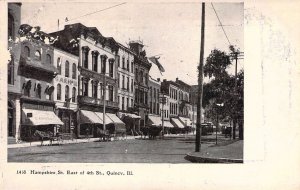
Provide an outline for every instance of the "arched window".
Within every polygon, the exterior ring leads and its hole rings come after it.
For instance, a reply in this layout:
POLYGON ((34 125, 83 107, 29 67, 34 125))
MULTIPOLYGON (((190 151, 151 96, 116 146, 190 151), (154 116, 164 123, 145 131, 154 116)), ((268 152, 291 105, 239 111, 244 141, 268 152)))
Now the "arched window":
POLYGON ((46 64, 50 64, 49 65, 51 64, 51 57, 48 53, 46 56, 46 64))
POLYGON ((14 60, 13 56, 11 56, 11 60, 8 65, 8 84, 9 84, 13 85, 14 83, 14 60))
POLYGON ((69 97, 69 87, 67 84, 65 87, 65 101, 68 101, 69 97))
POLYGON ((59 84, 57 84, 57 100, 61 100, 61 85, 59 84))
POLYGON ((35 53, 35 58, 40 61, 41 59, 41 55, 40 51, 37 50, 35 53))
POLYGON ((14 40, 15 36, 15 33, 14 20, 13 16, 10 14, 8 14, 8 38, 10 38, 14 40))
POLYGON ((75 102, 76 100, 76 88, 74 86, 72 89, 72 102, 75 102))
POLYGON ((36 87, 36 97, 40 99, 41 99, 41 85, 39 82, 36 87))
POLYGON ((65 63, 65 77, 69 77, 69 63, 67 60, 65 63))
POLYGON ((59 56, 57 59, 57 65, 58 73, 61 74, 61 60, 59 56))
POLYGON ((77 70, 76 65, 74 62, 72 65, 72 78, 75 79, 76 79, 76 68, 77 70))
POLYGON ((30 57, 30 50, 28 46, 25 46, 24 49, 24 56, 27 57, 25 58, 30 57))

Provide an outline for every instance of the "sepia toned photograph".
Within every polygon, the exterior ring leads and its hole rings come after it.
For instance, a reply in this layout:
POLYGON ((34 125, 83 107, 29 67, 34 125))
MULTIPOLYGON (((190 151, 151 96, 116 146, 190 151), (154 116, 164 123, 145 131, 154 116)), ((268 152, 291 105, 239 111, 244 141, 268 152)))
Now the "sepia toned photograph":
POLYGON ((244 134, 244 2, 222 3, 192 3, 141 3, 113 2, 109 3, 91 2, 56 3, 38 2, 9 2, 7 6, 8 20, 7 33, 8 47, 7 80, 7 162, 28 163, 198 163, 243 163, 244 134))

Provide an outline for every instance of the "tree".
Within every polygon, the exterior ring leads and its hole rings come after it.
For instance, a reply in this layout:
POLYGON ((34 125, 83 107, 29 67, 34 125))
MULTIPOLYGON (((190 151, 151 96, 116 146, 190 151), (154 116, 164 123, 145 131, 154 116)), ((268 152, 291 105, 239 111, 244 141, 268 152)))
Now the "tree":
MULTIPOLYGON (((207 59, 204 68, 204 75, 213 78, 211 81, 203 86, 203 106, 205 109, 206 117, 213 118, 218 114, 220 120, 229 119, 234 121, 234 129, 237 121, 239 121, 240 131, 239 130, 240 139, 243 139, 243 106, 244 98, 243 100, 244 78, 244 71, 242 70, 237 74, 237 79, 235 79, 235 76, 229 75, 226 70, 229 65, 231 64, 230 60, 230 56, 225 53, 219 50, 215 49, 211 53, 207 59), (216 112, 217 109, 216 104, 220 104, 218 103, 223 103, 222 112, 216 112), (235 80, 237 80, 237 85, 235 90, 235 80)), ((231 51, 234 51, 233 47, 230 47, 231 51)))

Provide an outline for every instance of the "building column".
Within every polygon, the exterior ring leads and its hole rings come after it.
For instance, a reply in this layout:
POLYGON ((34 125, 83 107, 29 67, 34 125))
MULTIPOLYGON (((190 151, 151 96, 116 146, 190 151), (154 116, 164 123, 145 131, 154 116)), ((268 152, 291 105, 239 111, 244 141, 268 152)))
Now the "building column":
POLYGON ((20 134, 21 128, 20 129, 21 121, 21 111, 20 100, 18 97, 15 102, 15 121, 16 131, 15 138, 17 143, 20 139, 20 135, 21 136, 20 134))

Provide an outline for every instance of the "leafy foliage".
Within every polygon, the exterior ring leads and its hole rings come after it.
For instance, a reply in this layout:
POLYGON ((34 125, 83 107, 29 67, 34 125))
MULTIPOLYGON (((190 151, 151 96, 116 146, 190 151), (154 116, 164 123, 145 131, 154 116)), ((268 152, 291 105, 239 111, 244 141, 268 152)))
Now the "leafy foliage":
POLYGON ((216 78, 220 78, 225 77, 229 74, 226 72, 226 68, 231 64, 230 59, 230 58, 226 53, 216 49, 215 49, 211 51, 211 53, 206 60, 206 64, 204 66, 204 76, 208 76, 210 78, 214 76, 216 78))

